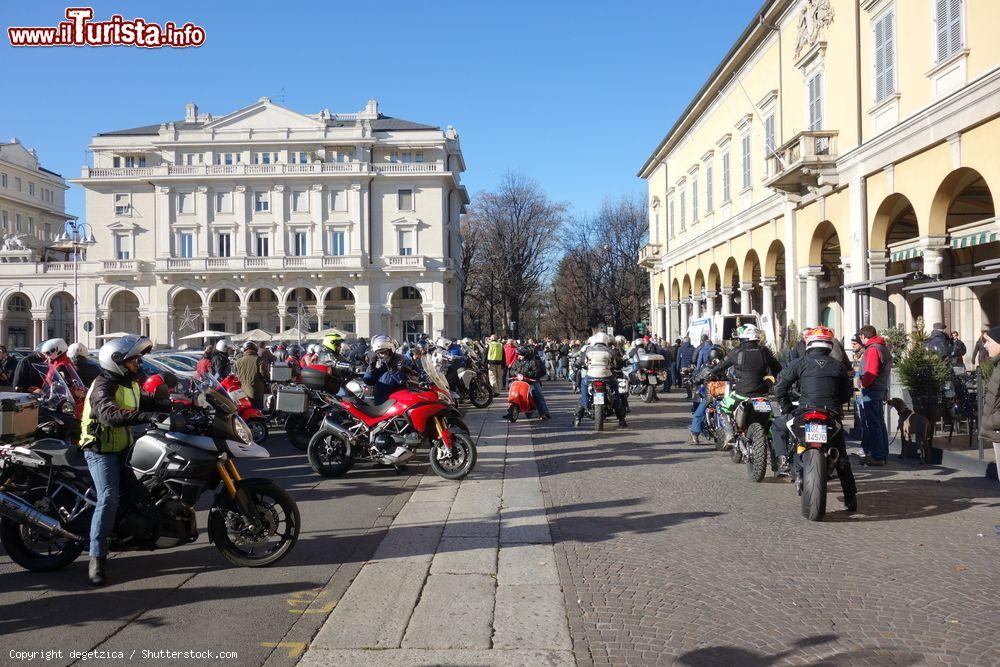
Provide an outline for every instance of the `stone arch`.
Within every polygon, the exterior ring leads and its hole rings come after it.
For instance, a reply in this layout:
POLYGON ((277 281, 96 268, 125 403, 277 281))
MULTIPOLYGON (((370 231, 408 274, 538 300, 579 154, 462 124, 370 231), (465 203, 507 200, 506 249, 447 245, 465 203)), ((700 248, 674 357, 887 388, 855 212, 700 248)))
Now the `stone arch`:
POLYGON ((666 306, 666 291, 663 284, 661 283, 658 288, 657 293, 657 306, 666 306))
POLYGON ((940 236, 948 233, 949 228, 995 216, 994 201, 991 190, 980 172, 972 168, 962 167, 951 172, 943 179, 932 200, 927 223, 927 233, 931 236, 940 236))
POLYGON ((675 277, 672 282, 671 287, 671 301, 679 301, 681 297, 680 286, 679 280, 675 277))
POLYGON ((2 339, 10 347, 27 347, 35 344, 34 335, 35 331, 31 311, 35 305, 30 293, 13 288, 5 292, 0 299, 0 313, 3 317, 3 324, 2 339))
POLYGON ((245 289, 245 298, 240 307, 245 310, 248 330, 258 328, 273 333, 277 333, 281 327, 278 309, 280 299, 281 289, 275 285, 257 283, 245 289))
POLYGON ((721 285, 721 278, 719 269, 716 263, 712 263, 707 274, 707 289, 711 292, 718 292, 721 285))
POLYGON ((821 265, 824 252, 828 247, 831 240, 835 240, 839 250, 840 246, 840 239, 836 228, 830 221, 823 221, 816 227, 811 238, 809 249, 809 264, 815 266, 821 265))
POLYGON ((761 263, 756 250, 750 248, 744 258, 743 267, 741 274, 743 281, 751 280, 755 274, 760 274, 761 270, 761 263))
POLYGON ((681 298, 689 298, 692 294, 692 282, 689 274, 685 274, 682 283, 681 298))
POLYGON ((123 292, 127 292, 134 296, 138 302, 140 308, 146 308, 146 304, 141 291, 133 290, 123 286, 113 285, 103 295, 100 301, 100 305, 103 310, 109 308, 112 301, 117 295, 123 292))
POLYGON ((73 342, 76 338, 74 315, 74 300, 72 295, 64 289, 53 289, 42 297, 46 310, 46 324, 47 330, 44 334, 46 338, 61 337, 68 342, 73 342))
POLYGON ((351 295, 356 302, 359 297, 358 292, 356 287, 351 285, 346 284, 341 281, 338 281, 330 284, 321 290, 319 297, 322 301, 326 301, 331 292, 340 289, 346 289, 351 295))
POLYGON ((426 298, 426 290, 412 284, 403 284, 393 288, 389 287, 387 298, 387 305, 388 317, 386 323, 389 335, 400 341, 415 341, 422 335, 431 335, 429 319, 426 309, 430 305, 426 298))
POLYGON ((124 332, 136 334, 140 332, 139 308, 143 305, 137 293, 131 290, 123 288, 112 291, 106 298, 106 311, 108 318, 108 330, 103 333, 124 332))
POLYGON ((781 240, 775 239, 769 246, 765 256, 765 260, 762 269, 762 275, 765 277, 776 277, 783 274, 785 268, 784 264, 785 252, 784 244, 781 240))
POLYGON ((696 295, 700 295, 705 287, 705 280, 704 275, 701 269, 698 269, 695 274, 693 285, 693 293, 696 295))
POLYGON ((904 195, 900 193, 894 193, 885 198, 876 210, 872 224, 869 249, 873 251, 882 251, 887 249, 888 245, 906 238, 919 236, 919 223, 911 201, 904 195), (904 231, 906 236, 900 236, 904 231))
POLYGON ((723 287, 731 287, 740 281, 740 273, 735 258, 730 257, 725 264, 723 272, 723 287))

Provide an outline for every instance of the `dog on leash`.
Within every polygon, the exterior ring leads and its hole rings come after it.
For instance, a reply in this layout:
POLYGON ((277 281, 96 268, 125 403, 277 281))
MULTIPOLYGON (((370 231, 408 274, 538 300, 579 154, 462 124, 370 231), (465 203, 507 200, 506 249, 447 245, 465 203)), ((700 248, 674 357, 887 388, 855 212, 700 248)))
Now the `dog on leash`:
POLYGON ((928 418, 915 412, 907 406, 901 398, 893 398, 888 401, 888 405, 897 411, 898 415, 900 432, 902 437, 900 459, 912 456, 918 458, 924 463, 929 463, 932 437, 933 437, 933 427, 928 418))

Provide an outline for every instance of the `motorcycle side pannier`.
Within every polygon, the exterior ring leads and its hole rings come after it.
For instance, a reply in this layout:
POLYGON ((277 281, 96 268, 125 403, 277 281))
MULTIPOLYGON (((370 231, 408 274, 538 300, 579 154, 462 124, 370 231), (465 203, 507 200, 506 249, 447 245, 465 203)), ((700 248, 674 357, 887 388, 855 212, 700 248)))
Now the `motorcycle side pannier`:
POLYGON ((271 365, 270 372, 271 381, 276 382, 290 382, 292 378, 292 368, 284 363, 278 362, 271 365))
POLYGON ((310 367, 301 368, 301 384, 313 390, 331 393, 335 393, 339 392, 342 382, 336 377, 330 374, 325 366, 320 368, 310 367))
POLYGON ((277 388, 275 406, 276 410, 282 412, 290 414, 301 414, 306 412, 308 401, 308 391, 303 387, 295 385, 283 386, 277 388))
POLYGON ((664 356, 657 354, 645 353, 640 351, 638 354, 638 367, 642 370, 648 370, 659 371, 664 361, 664 356))
POLYGON ((31 437, 37 429, 39 405, 36 396, 28 393, 0 392, 0 440, 7 441, 13 441, 31 437))

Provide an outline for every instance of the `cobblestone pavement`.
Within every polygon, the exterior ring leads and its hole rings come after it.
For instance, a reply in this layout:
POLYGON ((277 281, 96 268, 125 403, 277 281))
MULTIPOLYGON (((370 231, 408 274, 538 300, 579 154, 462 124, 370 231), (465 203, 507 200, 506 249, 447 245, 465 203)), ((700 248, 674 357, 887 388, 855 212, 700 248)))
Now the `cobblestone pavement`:
POLYGON ((832 481, 827 520, 813 524, 801 517, 794 487, 785 481, 748 482, 743 467, 710 447, 686 445, 689 404, 675 393, 650 406, 634 400, 629 429, 619 431, 613 422, 598 436, 587 421, 574 432, 570 415, 575 398, 562 383, 545 383, 554 420, 531 428, 567 610, 575 655, 579 664, 777 665, 781 664, 1000 665, 1000 506, 997 483, 936 468, 921 468, 893 461, 884 469, 855 468, 859 486, 860 512, 850 517, 842 508, 839 483, 832 481))

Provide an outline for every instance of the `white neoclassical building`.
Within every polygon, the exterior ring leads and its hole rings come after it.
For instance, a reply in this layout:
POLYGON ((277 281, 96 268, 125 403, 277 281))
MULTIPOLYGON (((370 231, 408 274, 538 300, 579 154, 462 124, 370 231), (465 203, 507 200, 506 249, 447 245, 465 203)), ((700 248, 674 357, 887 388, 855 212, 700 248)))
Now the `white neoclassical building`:
POLYGON ((126 331, 144 332, 160 345, 180 345, 185 335, 207 328, 237 333, 257 327, 274 333, 295 327, 310 331, 334 326, 363 337, 384 331, 400 339, 423 333, 457 335, 460 321, 460 216, 469 199, 459 177, 465 168, 457 132, 382 115, 374 99, 360 112, 302 114, 262 98, 248 106, 217 117, 188 103, 184 119, 97 134, 92 141, 93 164, 72 180, 86 190, 86 218, 96 240, 81 265, 79 296, 79 338, 93 343, 99 334, 126 331))
POLYGON ((67 254, 52 247, 53 239, 63 232, 65 222, 74 218, 65 213, 64 195, 68 187, 63 177, 41 166, 35 150, 27 148, 16 139, 0 144, 0 340, 13 347, 31 346, 37 340, 55 336, 73 336, 73 303, 72 298, 73 264, 67 260, 67 254))

